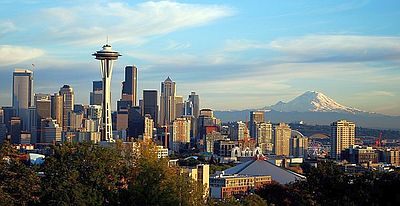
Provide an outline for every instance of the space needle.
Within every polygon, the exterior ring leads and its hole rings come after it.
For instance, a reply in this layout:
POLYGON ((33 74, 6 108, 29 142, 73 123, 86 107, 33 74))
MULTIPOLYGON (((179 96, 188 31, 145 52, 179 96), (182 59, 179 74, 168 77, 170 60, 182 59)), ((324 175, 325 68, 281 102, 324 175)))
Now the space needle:
POLYGON ((102 122, 101 141, 113 142, 112 131, 111 105, 111 79, 112 75, 113 61, 118 59, 119 56, 121 56, 117 51, 113 51, 111 46, 108 43, 101 48, 103 49, 91 55, 95 56, 95 59, 100 60, 100 67, 102 76, 103 88, 102 116, 102 122))

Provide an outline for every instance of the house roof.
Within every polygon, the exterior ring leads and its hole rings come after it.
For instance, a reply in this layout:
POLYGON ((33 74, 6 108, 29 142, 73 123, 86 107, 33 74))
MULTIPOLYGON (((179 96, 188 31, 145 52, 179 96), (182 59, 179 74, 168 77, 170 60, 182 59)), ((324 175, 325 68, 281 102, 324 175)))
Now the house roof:
POLYGON ((224 175, 233 175, 235 174, 251 176, 271 176, 272 180, 273 180, 282 184, 286 184, 291 182, 295 182, 297 180, 305 180, 306 177, 304 176, 288 170, 277 166, 271 163, 264 160, 257 159, 255 160, 251 160, 228 169, 224 171, 224 175))

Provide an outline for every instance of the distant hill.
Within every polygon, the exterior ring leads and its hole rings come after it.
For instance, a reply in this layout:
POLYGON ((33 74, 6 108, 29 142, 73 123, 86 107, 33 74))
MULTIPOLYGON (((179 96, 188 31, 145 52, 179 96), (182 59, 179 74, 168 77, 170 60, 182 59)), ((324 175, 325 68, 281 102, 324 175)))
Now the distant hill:
MULTIPOLYGON (((344 106, 338 103, 332 99, 321 93, 312 91, 308 91, 292 100, 286 103, 281 101, 274 105, 262 108, 260 109, 266 111, 266 119, 272 122, 287 122, 287 123, 303 121, 308 124, 328 125, 334 121, 341 119, 344 119, 355 122, 357 126, 372 128, 376 128, 395 129, 400 130, 400 116, 392 116, 369 112, 350 107, 344 106)), ((242 110, 240 111, 215 111, 214 114, 224 122, 232 121, 245 120, 249 118, 249 112, 255 110, 242 110)))

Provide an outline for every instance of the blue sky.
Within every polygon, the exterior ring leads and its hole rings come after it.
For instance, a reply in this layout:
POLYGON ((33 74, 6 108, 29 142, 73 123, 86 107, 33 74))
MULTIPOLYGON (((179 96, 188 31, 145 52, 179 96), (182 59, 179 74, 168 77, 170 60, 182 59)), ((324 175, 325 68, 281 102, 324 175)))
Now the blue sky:
POLYGON ((365 110, 400 116, 400 1, 272 1, 268 0, 238 1, 94 1, 90 0, 50 1, 28 0, 24 1, 4 0, 0 2, 0 97, 0 105, 11 105, 12 71, 16 68, 31 68, 31 64, 35 63, 35 93, 56 93, 63 84, 70 84, 75 90, 77 103, 88 103, 92 80, 100 80, 99 64, 90 55, 104 44, 108 35, 113 48, 123 55, 114 66, 112 89, 114 102, 120 97, 124 65, 135 64, 139 69, 139 92, 143 89, 159 89, 161 83, 168 75, 176 82, 178 94, 185 97, 192 91, 199 92, 202 106, 217 109, 232 109, 259 108, 275 103, 280 100, 287 101, 308 90, 320 91, 342 104, 365 110))

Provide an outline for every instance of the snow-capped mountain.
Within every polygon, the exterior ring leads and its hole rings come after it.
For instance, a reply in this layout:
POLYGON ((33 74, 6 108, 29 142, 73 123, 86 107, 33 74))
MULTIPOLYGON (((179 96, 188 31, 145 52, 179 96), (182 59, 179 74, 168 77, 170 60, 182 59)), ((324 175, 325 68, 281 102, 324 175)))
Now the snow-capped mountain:
MULTIPOLYGON (((400 130, 400 116, 392 116, 370 112, 363 111, 355 108, 345 106, 338 103, 332 99, 321 93, 313 91, 309 91, 286 103, 281 101, 274 105, 262 108, 260 109, 265 111, 265 117, 272 122, 278 123, 279 122, 297 122, 302 121, 308 124, 324 125, 328 125, 340 119, 344 119, 355 122, 357 126, 375 128, 384 128, 400 130)), ((215 111, 214 114, 224 122, 244 120, 248 119, 250 111, 254 111, 254 109, 246 109, 248 110, 232 111, 215 111)))
POLYGON ((281 101, 274 105, 264 108, 282 112, 329 112, 350 113, 354 114, 357 113, 364 113, 366 112, 355 108, 345 106, 338 103, 329 97, 320 92, 312 91, 308 91, 290 101, 286 103, 281 101))

